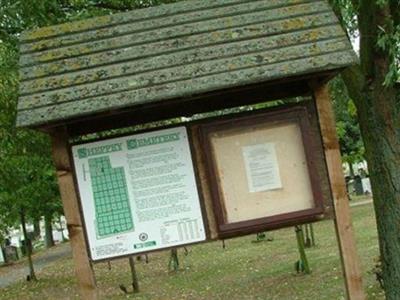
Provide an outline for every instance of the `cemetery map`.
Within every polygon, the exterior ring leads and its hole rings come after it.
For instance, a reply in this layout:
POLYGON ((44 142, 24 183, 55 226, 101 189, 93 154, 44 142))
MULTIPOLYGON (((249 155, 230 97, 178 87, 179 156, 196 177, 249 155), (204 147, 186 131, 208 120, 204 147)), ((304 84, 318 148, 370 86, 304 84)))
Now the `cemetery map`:
POLYGON ((126 178, 122 167, 112 168, 110 160, 106 155, 101 157, 89 159, 89 170, 91 178, 96 215, 97 234, 99 238, 113 234, 124 232, 134 229, 127 188, 126 178))

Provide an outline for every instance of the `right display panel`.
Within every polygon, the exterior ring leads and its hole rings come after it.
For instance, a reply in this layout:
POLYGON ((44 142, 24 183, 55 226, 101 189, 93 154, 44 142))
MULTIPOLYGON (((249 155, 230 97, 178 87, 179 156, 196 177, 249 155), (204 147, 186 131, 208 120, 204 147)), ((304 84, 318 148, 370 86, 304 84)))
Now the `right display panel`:
MULTIPOLYGON (((324 213, 324 198, 321 185, 321 173, 317 166, 325 163, 318 154, 324 152, 319 147, 319 137, 313 129, 310 120, 311 111, 304 105, 299 105, 245 116, 233 117, 204 124, 200 129, 205 148, 204 153, 206 160, 212 194, 214 208, 220 238, 255 232, 266 229, 287 226, 315 220, 324 213)), ((327 178, 323 178, 322 182, 326 182, 327 178)))

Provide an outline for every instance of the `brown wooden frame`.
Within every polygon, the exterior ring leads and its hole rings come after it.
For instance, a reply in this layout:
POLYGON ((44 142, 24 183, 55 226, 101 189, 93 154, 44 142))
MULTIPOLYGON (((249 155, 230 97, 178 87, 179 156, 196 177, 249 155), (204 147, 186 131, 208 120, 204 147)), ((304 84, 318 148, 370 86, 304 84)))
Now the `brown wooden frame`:
POLYGON ((272 229, 319 220, 324 211, 323 196, 321 189, 321 185, 315 165, 316 159, 312 149, 317 144, 315 139, 321 138, 310 134, 310 130, 311 126, 308 117, 310 113, 304 105, 297 105, 295 106, 285 107, 263 112, 255 112, 250 116, 235 116, 229 119, 211 122, 200 126, 200 135, 203 142, 205 159, 211 182, 211 189, 214 209, 216 214, 216 218, 220 238, 225 238, 259 232, 259 231, 272 229), (219 182, 216 168, 216 162, 209 137, 211 133, 219 132, 235 128, 244 128, 254 125, 268 123, 274 124, 287 123, 295 123, 299 125, 304 148, 314 201, 314 208, 303 210, 250 220, 228 223, 225 216, 224 201, 221 196, 221 186, 217 183, 219 182))

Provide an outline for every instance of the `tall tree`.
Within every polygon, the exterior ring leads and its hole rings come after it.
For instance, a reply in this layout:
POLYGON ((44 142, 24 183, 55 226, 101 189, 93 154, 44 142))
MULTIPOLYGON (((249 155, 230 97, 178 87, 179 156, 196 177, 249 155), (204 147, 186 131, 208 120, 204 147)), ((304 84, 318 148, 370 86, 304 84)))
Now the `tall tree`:
POLYGON ((352 32, 359 33, 360 41, 360 64, 346 70, 342 73, 342 77, 357 108, 361 131, 365 147, 365 155, 368 163, 374 200, 382 264, 384 285, 387 299, 400 299, 400 163, 400 86, 398 82, 400 74, 399 70, 400 46, 400 2, 396 0, 339 0, 335 2, 338 15, 352 32))
POLYGON ((54 211, 53 206, 57 206, 60 201, 54 188, 55 184, 54 173, 50 158, 50 148, 48 138, 42 134, 27 130, 17 130, 15 126, 16 106, 18 91, 18 56, 16 35, 24 28, 34 23, 44 25, 46 17, 42 10, 46 6, 42 3, 37 5, 37 12, 34 5, 24 7, 22 3, 27 1, 16 1, 0 0, 0 139, 0 206, 1 218, 5 227, 14 226, 18 219, 22 226, 27 253, 30 269, 30 278, 35 279, 31 257, 30 238, 27 233, 25 223, 29 219, 37 219, 42 215, 54 211), (30 13, 37 13, 37 18, 33 18, 30 13))

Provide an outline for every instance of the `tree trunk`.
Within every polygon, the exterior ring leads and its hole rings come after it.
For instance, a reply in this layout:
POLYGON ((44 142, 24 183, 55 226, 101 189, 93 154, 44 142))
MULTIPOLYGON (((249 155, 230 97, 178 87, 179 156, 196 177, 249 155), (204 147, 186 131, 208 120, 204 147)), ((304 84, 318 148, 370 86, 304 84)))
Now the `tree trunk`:
POLYGON ((50 215, 45 215, 45 244, 46 248, 50 248, 54 246, 54 241, 52 231, 52 216, 50 215))
POLYGON ((29 280, 31 280, 36 281, 37 279, 35 274, 34 269, 32 258, 32 251, 31 242, 28 236, 26 228, 25 213, 23 209, 21 209, 20 212, 20 220, 22 227, 24 237, 25 247, 28 259, 29 273, 29 280))
POLYGON ((355 175, 354 172, 353 164, 350 162, 348 162, 349 169, 349 173, 351 178, 354 178, 355 175))
POLYGON ((33 222, 34 231, 33 232, 34 239, 38 239, 36 238, 40 237, 40 218, 36 218, 38 219, 34 219, 33 222))
POLYGON ((366 151, 366 156, 368 163, 379 237, 380 250, 382 259, 383 277, 387 299, 400 299, 400 196, 400 147, 399 143, 400 139, 400 116, 388 100, 393 97, 390 93, 383 91, 381 87, 376 86, 369 92, 365 93, 364 100, 365 104, 358 104, 360 124, 366 151), (374 103, 375 105, 368 105, 368 103, 374 103))
POLYGON ((385 87, 383 83, 390 67, 390 55, 377 47, 377 34, 380 27, 389 30, 387 20, 389 10, 387 6, 378 7, 375 1, 360 1, 359 23, 360 35, 360 57, 361 65, 350 68, 342 74, 350 95, 356 104, 361 131, 365 147, 374 201, 382 263, 384 285, 387 299, 392 300, 400 300, 400 180, 400 102, 399 91, 394 87, 385 87))

